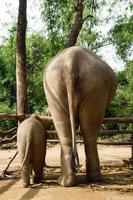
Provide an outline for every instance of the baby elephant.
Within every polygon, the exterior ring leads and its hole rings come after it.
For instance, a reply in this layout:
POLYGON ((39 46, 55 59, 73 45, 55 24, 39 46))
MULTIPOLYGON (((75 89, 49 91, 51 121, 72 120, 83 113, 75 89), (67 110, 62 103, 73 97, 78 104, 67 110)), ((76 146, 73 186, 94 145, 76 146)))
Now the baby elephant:
POLYGON ((18 128, 17 135, 17 139, 18 153, 20 160, 21 165, 19 173, 21 172, 22 173, 23 187, 28 187, 30 184, 30 175, 32 172, 33 178, 33 183, 40 183, 43 178, 43 167, 45 163, 46 145, 46 131, 44 122, 36 115, 32 114, 31 117, 22 122, 18 128))

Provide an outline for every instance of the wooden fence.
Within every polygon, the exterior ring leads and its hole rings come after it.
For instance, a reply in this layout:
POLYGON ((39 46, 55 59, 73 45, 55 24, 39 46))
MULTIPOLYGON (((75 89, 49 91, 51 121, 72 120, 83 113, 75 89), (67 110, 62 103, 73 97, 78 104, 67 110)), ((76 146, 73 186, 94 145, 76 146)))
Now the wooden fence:
MULTIPOLYGON (((131 160, 133 160, 133 129, 129 130, 101 130, 99 131, 99 135, 106 135, 123 134, 131 134, 130 140, 128 141, 112 141, 106 142, 108 141, 103 141, 97 142, 98 144, 109 145, 130 145, 131 147, 131 160)), ((108 123, 115 124, 132 124, 132 128, 133 126, 133 117, 129 117, 125 118, 104 118, 103 122, 104 124, 108 123)), ((16 120, 14 121, 22 120, 29 117, 30 115, 31 114, 22 115, 12 114, 0 113, 0 120, 16 120)), ((11 132, 16 131, 17 128, 11 128, 13 129, 3 132, 4 131, 0 131, 0 136, 11 133, 11 132)), ((48 142, 53 143, 57 143, 60 141, 56 139, 50 139, 52 140, 48 140, 48 142)), ((48 130, 48 134, 56 134, 56 131, 54 130, 48 130)), ((13 137, 6 140, 7 142, 16 139, 14 135, 13 137)), ((83 143, 83 140, 81 139, 79 140, 78 138, 77 143, 83 143)), ((51 117, 44 116, 47 120, 47 118, 50 119, 51 117)))

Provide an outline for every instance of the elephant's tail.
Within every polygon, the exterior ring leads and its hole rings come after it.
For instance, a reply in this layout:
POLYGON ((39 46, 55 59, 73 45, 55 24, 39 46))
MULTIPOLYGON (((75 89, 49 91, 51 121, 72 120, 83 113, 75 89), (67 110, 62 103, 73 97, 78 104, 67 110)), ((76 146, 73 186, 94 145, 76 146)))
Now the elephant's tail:
POLYGON ((23 168, 25 163, 26 163, 27 159, 29 159, 30 152, 31 150, 31 146, 30 148, 31 144, 31 134, 29 134, 27 138, 26 145, 25 155, 23 161, 21 165, 18 173, 17 176, 20 175, 21 172, 23 168))
POLYGON ((79 168, 79 159, 77 151, 76 138, 76 129, 75 114, 75 110, 76 106, 73 104, 75 104, 74 99, 75 101, 75 87, 74 89, 75 82, 75 78, 72 73, 68 74, 67 73, 66 83, 68 99, 68 103, 69 109, 70 120, 72 136, 72 167, 77 171, 79 168))

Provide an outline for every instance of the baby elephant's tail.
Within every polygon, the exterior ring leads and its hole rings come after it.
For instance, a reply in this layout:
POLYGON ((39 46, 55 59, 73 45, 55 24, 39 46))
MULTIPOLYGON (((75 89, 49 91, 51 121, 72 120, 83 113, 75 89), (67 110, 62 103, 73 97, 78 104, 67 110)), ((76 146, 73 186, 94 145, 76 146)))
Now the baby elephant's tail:
POLYGON ((23 161, 21 165, 18 173, 17 176, 20 175, 21 172, 23 168, 25 163, 26 163, 27 159, 29 159, 30 152, 30 148, 31 140, 30 135, 27 140, 25 152, 25 155, 23 161))

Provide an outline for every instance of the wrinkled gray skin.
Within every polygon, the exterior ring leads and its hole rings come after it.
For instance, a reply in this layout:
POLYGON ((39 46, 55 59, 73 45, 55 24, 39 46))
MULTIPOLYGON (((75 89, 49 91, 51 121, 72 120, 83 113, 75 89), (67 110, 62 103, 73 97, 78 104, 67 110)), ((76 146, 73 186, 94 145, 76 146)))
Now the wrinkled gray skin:
POLYGON ((86 162, 86 173, 88 181, 99 181, 101 177, 99 159, 97 149, 97 137, 98 131, 102 123, 107 105, 109 104, 116 90, 117 84, 116 78, 115 74, 111 68, 97 56, 92 52, 82 48, 78 47, 71 47, 66 49, 59 54, 50 61, 46 67, 44 75, 44 87, 50 111, 52 115, 53 119, 58 135, 61 145, 61 174, 58 181, 59 184, 65 186, 72 186, 76 185, 76 179, 75 172, 78 165, 77 151, 76 146, 75 138, 76 136, 75 132, 76 126, 80 126, 84 141, 85 146, 86 162))
POLYGON ((43 167, 45 163, 46 145, 46 133, 44 125, 39 117, 35 115, 31 115, 31 117, 22 122, 18 128, 17 135, 17 143, 19 159, 20 159, 20 165, 21 163, 19 174, 20 172, 22 173, 23 187, 28 187, 30 184, 30 175, 32 171, 33 177, 33 183, 40 183, 43 178, 43 167))

